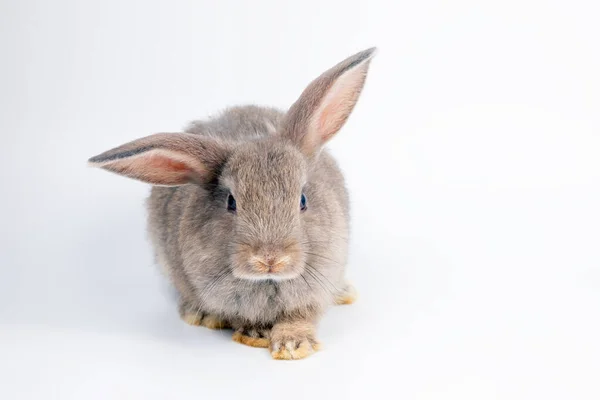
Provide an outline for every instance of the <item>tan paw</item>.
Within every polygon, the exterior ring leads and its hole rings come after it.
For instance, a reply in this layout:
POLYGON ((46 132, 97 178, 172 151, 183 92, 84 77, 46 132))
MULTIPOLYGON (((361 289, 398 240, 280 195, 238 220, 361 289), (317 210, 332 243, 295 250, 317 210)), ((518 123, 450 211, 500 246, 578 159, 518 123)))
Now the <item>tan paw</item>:
POLYGON ((270 350, 273 359, 284 360, 296 360, 305 358, 312 354, 320 349, 320 345, 313 337, 301 337, 295 338, 289 337, 291 338, 284 338, 276 340, 272 340, 270 350))
POLYGON ((268 348, 270 343, 269 336, 270 333, 268 329, 246 328, 241 328, 234 332, 232 339, 236 342, 250 346, 255 347, 268 348))
POLYGON ((196 326, 202 326, 206 327, 210 329, 225 329, 229 328, 229 324, 225 321, 214 315, 210 314, 204 314, 200 312, 186 312, 181 317, 183 321, 191 325, 196 326))
POLYGON ((181 318, 183 321, 190 325, 196 326, 200 326, 200 325, 202 318, 202 314, 187 313, 183 315, 182 314, 181 318))
POLYGON ((230 327, 227 321, 225 321, 216 316, 212 315, 208 314, 210 315, 205 315, 201 322, 201 325, 210 329, 226 329, 230 327))
POLYGON ((357 290, 350 284, 346 284, 343 290, 340 291, 336 296, 335 300, 336 304, 341 305, 346 305, 353 304, 356 300, 358 296, 357 290))

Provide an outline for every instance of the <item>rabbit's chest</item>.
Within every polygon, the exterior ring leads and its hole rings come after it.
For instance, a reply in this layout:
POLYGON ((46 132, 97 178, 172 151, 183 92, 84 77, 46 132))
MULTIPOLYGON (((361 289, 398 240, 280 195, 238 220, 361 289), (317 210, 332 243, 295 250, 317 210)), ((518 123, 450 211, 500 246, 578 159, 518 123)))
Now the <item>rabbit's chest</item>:
POLYGON ((283 313, 290 312, 306 305, 312 297, 309 293, 302 293, 293 284, 270 281, 262 281, 260 282, 246 282, 242 285, 224 285, 222 289, 214 292, 220 292, 219 295, 211 296, 205 299, 205 304, 210 310, 232 318, 241 318, 248 321, 267 323, 274 321, 283 313))
POLYGON ((286 290, 280 285, 275 282, 265 281, 238 288, 230 298, 229 304, 232 312, 246 319, 258 321, 265 321, 274 320, 280 313, 284 312, 293 307, 293 302, 286 293, 286 290))

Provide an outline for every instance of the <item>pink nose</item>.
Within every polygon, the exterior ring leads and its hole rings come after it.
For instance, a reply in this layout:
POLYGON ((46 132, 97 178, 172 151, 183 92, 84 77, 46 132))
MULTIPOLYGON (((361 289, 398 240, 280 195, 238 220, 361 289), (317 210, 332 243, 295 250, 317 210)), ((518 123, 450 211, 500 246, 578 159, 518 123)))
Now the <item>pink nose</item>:
POLYGON ((256 255, 252 258, 252 262, 256 270, 265 273, 277 273, 281 271, 286 268, 290 261, 290 257, 286 255, 277 255, 268 253, 261 256, 256 255))
POLYGON ((277 262, 277 259, 273 256, 268 256, 264 258, 264 263, 265 263, 269 270, 269 272, 272 272, 274 266, 277 262))

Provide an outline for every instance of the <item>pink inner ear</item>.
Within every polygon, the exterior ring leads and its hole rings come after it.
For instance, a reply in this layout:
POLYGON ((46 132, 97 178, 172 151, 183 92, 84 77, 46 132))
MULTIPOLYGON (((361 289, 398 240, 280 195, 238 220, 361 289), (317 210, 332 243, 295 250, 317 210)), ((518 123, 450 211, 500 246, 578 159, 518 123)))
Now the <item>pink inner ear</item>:
POLYGON ((332 101, 322 109, 318 122, 318 129, 321 135, 321 142, 323 143, 330 139, 342 126, 351 110, 352 104, 344 93, 340 93, 334 98, 330 100, 332 101))
POLYGON ((339 131, 346 121, 352 111, 360 93, 360 90, 364 81, 364 71, 360 69, 356 69, 347 72, 340 77, 333 85, 323 99, 319 108, 316 112, 316 120, 317 136, 321 139, 316 142, 323 145, 326 142, 339 131))
POLYGON ((165 157, 160 155, 155 155, 150 158, 148 168, 152 168, 157 170, 161 170, 165 172, 185 174, 190 172, 188 165, 183 162, 165 157))
POLYGON ((117 160, 103 165, 103 168, 137 179, 153 184, 170 186, 186 184, 195 179, 196 172, 192 165, 195 160, 183 161, 183 156, 162 150, 152 150, 147 153, 131 158, 117 160))
POLYGON ((140 158, 140 160, 143 164, 137 167, 143 178, 151 183, 169 185, 181 185, 189 182, 192 176, 192 168, 186 163, 177 159, 159 153, 150 155, 147 159, 140 158))

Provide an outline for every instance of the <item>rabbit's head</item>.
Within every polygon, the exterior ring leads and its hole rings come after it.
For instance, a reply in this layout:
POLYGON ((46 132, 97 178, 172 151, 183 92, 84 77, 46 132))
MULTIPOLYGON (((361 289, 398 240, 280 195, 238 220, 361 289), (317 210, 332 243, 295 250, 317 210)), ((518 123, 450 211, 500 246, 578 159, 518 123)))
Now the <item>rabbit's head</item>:
POLYGON ((353 109, 363 87, 370 61, 376 49, 370 49, 350 57, 324 73, 310 84, 290 109, 272 134, 243 141, 232 141, 190 133, 161 133, 138 139, 89 159, 92 165, 155 185, 177 186, 187 184, 199 185, 206 190, 206 204, 197 206, 209 208, 213 219, 208 222, 228 227, 227 245, 233 274, 238 278, 256 280, 270 279, 279 280, 291 279, 300 275, 305 267, 306 252, 310 245, 305 218, 312 208, 326 210, 325 200, 310 183, 311 170, 323 145, 339 131, 353 109))

